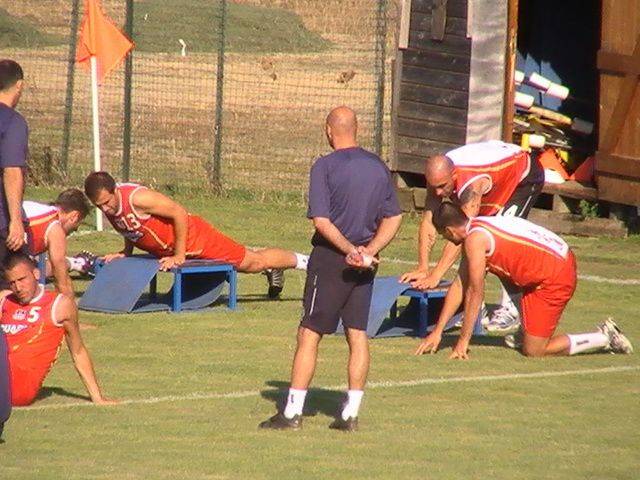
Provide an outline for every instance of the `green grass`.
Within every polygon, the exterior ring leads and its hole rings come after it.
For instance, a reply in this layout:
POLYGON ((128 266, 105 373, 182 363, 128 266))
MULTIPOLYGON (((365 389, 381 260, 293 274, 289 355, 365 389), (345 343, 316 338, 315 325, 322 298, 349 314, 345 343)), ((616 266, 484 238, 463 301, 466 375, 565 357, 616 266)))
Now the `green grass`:
MULTIPOLYGON (((637 401, 640 391, 639 356, 590 355, 533 361, 500 346, 495 336, 473 346, 469 362, 449 361, 446 349, 433 356, 412 357, 419 339, 403 338, 371 340, 372 367, 361 415, 361 430, 349 436, 326 428, 340 403, 345 376, 346 346, 342 336, 328 336, 322 343, 314 388, 309 395, 303 432, 287 433, 258 431, 257 424, 272 414, 288 381, 305 275, 291 271, 281 301, 265 300, 265 279, 259 275, 239 275, 239 310, 231 313, 223 308, 207 313, 114 315, 81 312, 82 321, 99 328, 82 332, 94 360, 103 391, 110 397, 135 402, 105 409, 80 403, 85 392, 65 350, 45 382, 45 395, 31 409, 15 409, 5 431, 6 444, 0 445, 0 466, 3 479, 271 479, 275 478, 420 479, 636 479, 640 466, 640 411, 637 401), (469 377, 559 373, 562 376, 498 380, 455 381, 469 377), (609 368, 632 368, 605 374, 588 371, 609 368), (439 379, 451 379, 444 383, 427 383, 439 379), (424 384, 397 384, 425 380, 424 384)), ((275 245, 308 252, 311 227, 302 205, 251 201, 238 195, 227 198, 177 198, 233 237, 252 246, 275 245)), ((619 285, 582 280, 559 328, 560 333, 591 330, 605 315, 614 315, 636 346, 640 345, 640 324, 637 320, 637 285, 619 285)), ((640 237, 621 240, 572 238, 581 273, 626 279, 640 279, 640 237)), ((398 274, 413 266, 418 218, 408 215, 397 238, 384 253, 380 275, 398 274)), ((110 233, 91 233, 70 238, 71 252, 87 248, 103 254, 120 248, 120 238, 110 233)), ((53 199, 53 190, 31 190, 28 198, 53 199)), ((497 282, 488 280, 488 301, 497 299, 497 282)), ((87 280, 73 282, 79 294, 87 288, 87 280)))
POLYGON ((43 47, 63 44, 65 40, 63 37, 47 33, 42 31, 24 19, 18 18, 9 14, 4 8, 0 7, 0 45, 4 48, 30 48, 43 47))
MULTIPOLYGON (((219 4, 210 0, 190 0, 186 1, 168 0, 163 2, 153 1, 136 2, 134 11, 135 25, 133 38, 138 52, 171 53, 179 53, 181 48, 178 39, 183 39, 187 45, 187 52, 216 53, 218 49, 220 35, 218 20, 220 16, 219 4)), ((245 5, 227 2, 227 19, 225 35, 227 51, 253 53, 312 53, 326 50, 330 43, 319 35, 306 29, 298 15, 291 11, 280 8, 245 5)))

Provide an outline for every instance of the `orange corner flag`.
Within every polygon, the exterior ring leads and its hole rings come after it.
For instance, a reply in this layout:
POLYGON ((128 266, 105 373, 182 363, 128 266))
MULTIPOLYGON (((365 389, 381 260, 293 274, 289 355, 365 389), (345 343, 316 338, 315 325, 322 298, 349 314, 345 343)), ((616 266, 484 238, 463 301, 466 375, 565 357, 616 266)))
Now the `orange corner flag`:
POLYGON ((102 83, 104 79, 122 60, 133 47, 133 43, 106 17, 97 0, 85 0, 85 10, 76 57, 76 61, 89 70, 92 56, 96 56, 98 82, 102 83))

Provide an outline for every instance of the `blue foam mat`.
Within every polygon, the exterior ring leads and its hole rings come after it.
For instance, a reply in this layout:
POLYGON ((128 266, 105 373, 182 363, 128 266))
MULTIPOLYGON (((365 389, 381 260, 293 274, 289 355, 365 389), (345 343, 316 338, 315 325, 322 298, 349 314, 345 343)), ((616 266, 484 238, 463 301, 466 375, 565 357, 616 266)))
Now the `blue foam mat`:
MULTIPOLYGON (((145 256, 133 256, 115 260, 105 264, 96 272, 96 276, 79 302, 79 309, 113 313, 135 313, 159 311, 166 311, 171 309, 173 288, 166 294, 159 294, 153 297, 145 292, 152 279, 159 273, 159 263, 156 258, 145 256)), ((192 273, 182 276, 182 310, 202 309, 214 303, 220 297, 227 276, 225 272, 209 272, 207 273, 192 273)))

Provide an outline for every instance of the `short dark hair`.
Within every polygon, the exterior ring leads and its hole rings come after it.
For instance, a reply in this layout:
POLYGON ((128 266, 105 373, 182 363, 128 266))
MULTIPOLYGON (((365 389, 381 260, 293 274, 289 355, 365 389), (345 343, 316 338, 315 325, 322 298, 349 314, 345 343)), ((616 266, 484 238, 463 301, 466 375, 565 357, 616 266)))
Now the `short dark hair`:
POLYGON ((447 227, 457 227, 463 225, 467 222, 468 218, 459 205, 451 202, 442 202, 433 217, 433 223, 436 229, 441 233, 447 227))
POLYGON ((116 187, 116 183, 113 177, 108 173, 104 171, 100 171, 96 172, 93 172, 86 177, 84 184, 85 195, 92 201, 96 199, 99 191, 104 190, 108 191, 110 193, 114 193, 116 187))
POLYGON ((38 267, 34 260, 28 255, 24 253, 20 252, 10 252, 7 256, 2 263, 3 269, 3 273, 14 268, 17 264, 23 263, 27 264, 31 268, 37 269, 38 267))
POLYGON ((78 211, 82 218, 86 217, 89 214, 91 207, 85 194, 80 190, 76 188, 70 188, 60 193, 53 204, 61 210, 66 213, 74 211, 78 211))
POLYGON ((24 80, 24 75, 23 71, 21 67, 18 63, 13 60, 7 59, 2 59, 0 62, 0 91, 6 90, 12 87, 20 80, 24 80))

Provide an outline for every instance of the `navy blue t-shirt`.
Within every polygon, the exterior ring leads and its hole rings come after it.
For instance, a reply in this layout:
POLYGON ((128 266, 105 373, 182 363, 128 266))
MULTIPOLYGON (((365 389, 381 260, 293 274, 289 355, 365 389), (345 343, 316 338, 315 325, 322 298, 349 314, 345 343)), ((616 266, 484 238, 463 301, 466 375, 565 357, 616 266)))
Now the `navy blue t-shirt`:
MULTIPOLYGON (((310 178, 308 218, 321 217, 328 218, 350 242, 356 245, 363 245, 369 242, 376 232, 381 219, 395 216, 401 213, 389 171, 385 164, 378 156, 359 147, 353 147, 335 151, 318 159, 311 169, 310 178)), ((330 243, 316 232, 312 240, 313 245, 326 245, 330 243)))
POLYGON ((4 104, 0 103, 0 230, 7 228, 9 216, 4 190, 3 177, 4 168, 11 167, 19 167, 26 168, 26 164, 28 144, 28 128, 25 120, 18 112, 4 104))

